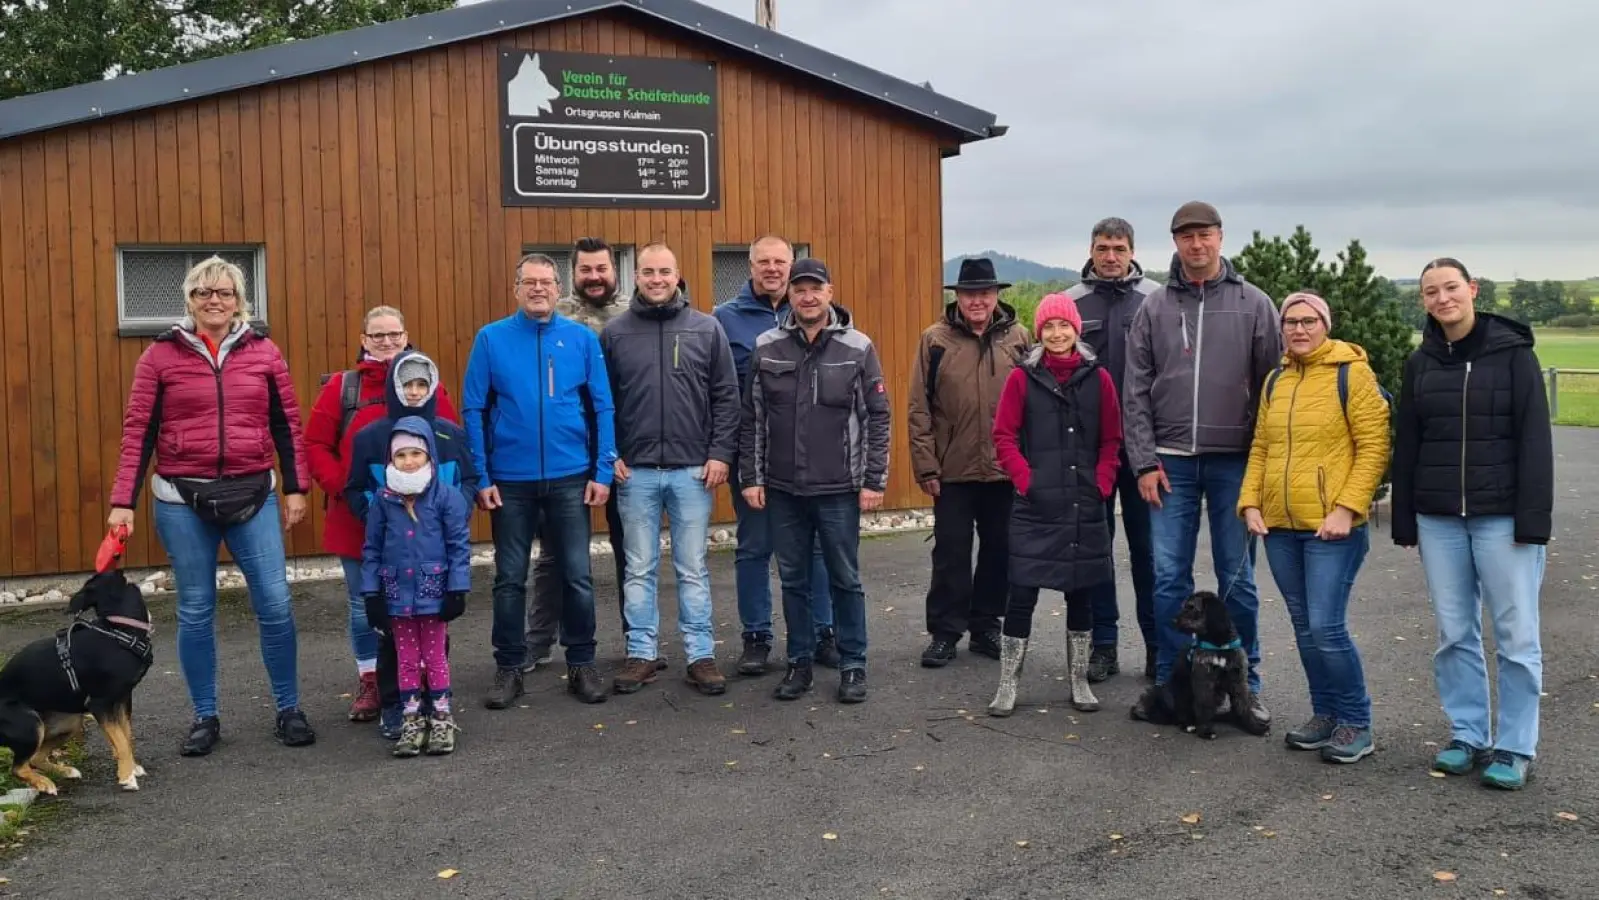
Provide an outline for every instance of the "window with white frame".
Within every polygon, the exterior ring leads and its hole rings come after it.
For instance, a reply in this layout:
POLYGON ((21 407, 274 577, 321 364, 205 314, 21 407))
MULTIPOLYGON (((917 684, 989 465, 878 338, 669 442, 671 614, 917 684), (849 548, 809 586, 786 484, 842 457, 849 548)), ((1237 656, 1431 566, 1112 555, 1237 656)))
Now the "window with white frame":
MULTIPOLYGON (((563 296, 573 295, 575 291, 572 269, 572 249, 570 245, 560 246, 531 245, 524 248, 524 253, 539 253, 550 257, 557 264, 557 276, 560 283, 563 296)), ((634 248, 630 246, 618 246, 612 245, 618 282, 618 289, 622 296, 631 296, 634 284, 634 248)))
POLYGON ((268 318, 264 280, 265 270, 264 251, 259 247, 146 247, 130 246, 117 249, 119 332, 126 335, 157 334, 184 317, 187 310, 182 288, 185 276, 193 266, 214 255, 240 267, 245 274, 247 297, 255 325, 266 325, 268 318))
MULTIPOLYGON (((718 247, 713 253, 713 302, 720 303, 731 299, 741 291, 750 276, 750 262, 749 249, 746 245, 737 247, 731 246, 718 247)), ((795 260, 810 257, 810 245, 795 243, 793 247, 795 260)))

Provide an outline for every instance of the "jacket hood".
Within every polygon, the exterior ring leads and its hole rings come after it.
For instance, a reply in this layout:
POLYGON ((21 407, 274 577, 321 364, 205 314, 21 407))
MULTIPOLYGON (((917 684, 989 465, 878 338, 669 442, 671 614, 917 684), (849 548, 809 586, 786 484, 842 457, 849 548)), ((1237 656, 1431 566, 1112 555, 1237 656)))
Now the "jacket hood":
MULTIPOLYGON (((833 331, 842 331, 852 329, 852 316, 848 309, 836 303, 831 306, 829 322, 822 329, 822 334, 833 331)), ((792 307, 786 305, 779 321, 778 328, 785 331, 793 332, 797 335, 801 331, 792 307)))
POLYGON ((413 414, 403 416, 396 421, 390 432, 390 441, 394 434, 403 433, 413 435, 422 439, 426 444, 430 462, 436 467, 440 465, 437 443, 434 430, 429 420, 413 414))
POLYGON ((1285 352, 1281 363, 1285 368, 1300 365, 1339 365, 1356 362, 1369 362, 1369 357, 1364 348, 1356 344, 1329 338, 1302 360, 1285 352))
POLYGON ((396 420, 419 417, 429 422, 434 421, 438 388, 440 384, 440 373, 436 364, 429 358, 417 351, 407 349, 390 359, 385 387, 385 399, 389 418, 396 420), (400 381, 401 362, 408 359, 415 359, 426 363, 430 374, 430 389, 420 406, 408 406, 403 400, 403 386, 400 381))
POLYGON ((1489 353, 1521 347, 1532 348, 1535 342, 1531 327, 1497 314, 1478 311, 1472 332, 1452 347, 1439 324, 1429 315, 1424 326, 1421 349, 1440 359, 1475 359, 1489 353))
POLYGON ((1094 270, 1091 258, 1082 267, 1080 277, 1081 282, 1089 284, 1104 284, 1115 285, 1136 283, 1145 277, 1144 271, 1139 263, 1135 260, 1130 262, 1128 274, 1122 278, 1114 279, 1099 276, 1094 270))
MULTIPOLYGON (((1000 332, 1016 323, 1017 315, 1014 307, 1001 300, 995 308, 989 325, 984 334, 992 334, 1000 332)), ((952 301, 945 304, 944 319, 947 324, 968 334, 973 334, 960 312, 958 301, 952 301)))
MULTIPOLYGON (((1191 293, 1193 285, 1185 278, 1180 255, 1174 252, 1168 271, 1167 287, 1191 293)), ((1206 287, 1215 286, 1228 281, 1242 285, 1245 281, 1238 273, 1232 263, 1227 257, 1223 256, 1221 260, 1221 269, 1217 276, 1206 283, 1206 287)))
POLYGON ((641 291, 635 291, 631 299, 630 306, 631 311, 645 318, 653 320, 662 320, 670 318, 676 315, 688 305, 687 300, 682 291, 678 290, 665 304, 658 305, 652 304, 646 300, 641 291))

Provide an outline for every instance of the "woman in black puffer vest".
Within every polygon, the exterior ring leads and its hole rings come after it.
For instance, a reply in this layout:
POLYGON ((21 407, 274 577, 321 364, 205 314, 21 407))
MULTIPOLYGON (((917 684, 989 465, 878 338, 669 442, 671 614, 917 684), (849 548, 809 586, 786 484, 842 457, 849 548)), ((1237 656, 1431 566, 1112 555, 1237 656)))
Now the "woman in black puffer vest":
POLYGON ((1545 388, 1528 326, 1473 308, 1478 287, 1458 260, 1438 259, 1423 269, 1420 294, 1429 316, 1421 345, 1407 360, 1398 406, 1393 475, 1393 538, 1401 546, 1419 546, 1438 629, 1434 669, 1441 702, 1451 721, 1452 740, 1434 759, 1432 768, 1450 774, 1467 774, 1484 765, 1480 779, 1489 786, 1516 790, 1527 782, 1538 739, 1541 680, 1539 596, 1552 517, 1553 489, 1552 435, 1545 388), (1499 710, 1496 727, 1490 728, 1490 694, 1481 630, 1483 601, 1491 613, 1497 646, 1499 710))
POLYGON ((1113 579, 1110 539, 1103 503, 1115 484, 1122 433, 1119 401, 1109 372, 1076 344, 1082 321, 1074 302, 1064 294, 1050 294, 1039 303, 1034 327, 1041 344, 1009 375, 1003 387, 993 429, 996 458, 1016 489, 1009 527, 1009 601, 1002 631, 1000 685, 989 711, 993 715, 1010 715, 1016 699, 1017 679, 1023 663, 1040 589, 1060 590, 1067 599, 1068 657, 1073 707, 1086 712, 1099 709, 1086 677, 1091 648, 1092 598, 1087 590, 1113 579))

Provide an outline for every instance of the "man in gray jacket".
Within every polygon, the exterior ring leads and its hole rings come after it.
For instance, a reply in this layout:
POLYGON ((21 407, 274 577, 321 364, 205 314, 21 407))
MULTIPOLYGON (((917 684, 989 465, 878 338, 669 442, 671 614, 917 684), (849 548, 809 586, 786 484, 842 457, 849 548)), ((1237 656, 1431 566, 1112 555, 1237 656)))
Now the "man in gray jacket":
POLYGON ((1258 595, 1253 574, 1253 543, 1236 511, 1263 380, 1279 363, 1282 347, 1277 313, 1269 296, 1244 280, 1221 254, 1222 221, 1212 205, 1196 201, 1181 206, 1170 223, 1177 249, 1166 285, 1150 293, 1135 315, 1127 337, 1124 408, 1125 449, 1143 498, 1150 506, 1155 580, 1154 616, 1160 633, 1155 686, 1145 692, 1131 712, 1139 720, 1152 714, 1178 653, 1188 645, 1188 637, 1175 629, 1173 619, 1194 588, 1193 569, 1203 501, 1208 514, 1212 557, 1216 577, 1250 663, 1251 710, 1234 712, 1267 724, 1271 717, 1259 699, 1258 595))
POLYGON ((645 246, 637 255, 636 290, 629 310, 607 324, 600 335, 616 407, 618 457, 615 474, 624 538, 625 576, 623 587, 627 633, 627 658, 613 685, 616 693, 631 693, 656 680, 659 614, 657 594, 662 512, 670 519, 672 557, 677 579, 678 618, 684 641, 688 683, 709 696, 724 693, 727 685, 715 662, 709 573, 706 560, 708 528, 716 489, 726 482, 736 453, 740 411, 736 373, 728 339, 716 319, 689 306, 681 290, 675 254, 663 243, 645 246))
POLYGON ((788 672, 774 694, 780 700, 797 700, 812 687, 816 634, 812 620, 810 567, 814 543, 819 539, 832 590, 840 670, 839 702, 858 703, 866 700, 866 642, 865 599, 858 566, 860 514, 880 507, 886 489, 890 438, 890 409, 880 362, 870 338, 852 327, 850 311, 834 305, 830 272, 819 259, 803 259, 792 264, 788 309, 779 326, 760 335, 751 354, 750 375, 744 397, 738 456, 743 497, 753 509, 769 509, 787 628, 788 672))

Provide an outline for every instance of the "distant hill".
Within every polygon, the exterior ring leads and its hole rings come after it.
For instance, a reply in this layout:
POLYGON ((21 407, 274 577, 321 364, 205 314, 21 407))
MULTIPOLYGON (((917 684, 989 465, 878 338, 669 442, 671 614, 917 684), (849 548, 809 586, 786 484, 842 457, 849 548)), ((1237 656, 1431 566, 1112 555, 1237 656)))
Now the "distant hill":
POLYGON ((946 260, 944 264, 944 282, 951 285, 957 279, 961 258, 988 257, 994 262, 1000 280, 1012 282, 1031 281, 1040 282, 1057 281, 1076 282, 1081 278, 1077 271, 1068 268, 1051 266, 996 251, 989 250, 972 253, 946 260))

